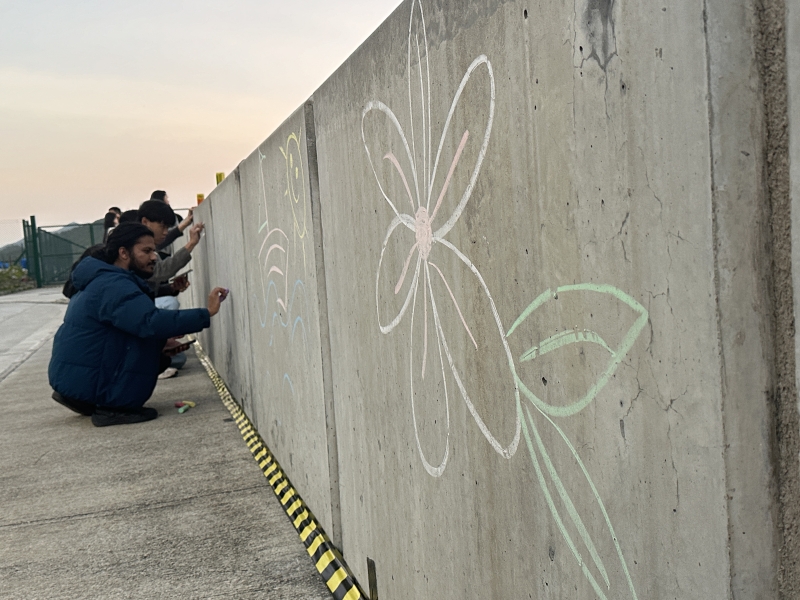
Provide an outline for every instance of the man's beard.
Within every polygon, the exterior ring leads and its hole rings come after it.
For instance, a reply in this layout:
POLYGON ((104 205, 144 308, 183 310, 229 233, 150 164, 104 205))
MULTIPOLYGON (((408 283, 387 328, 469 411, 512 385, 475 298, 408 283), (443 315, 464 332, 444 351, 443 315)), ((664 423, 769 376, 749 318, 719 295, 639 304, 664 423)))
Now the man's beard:
POLYGON ((141 278, 145 280, 149 279, 153 276, 153 272, 151 271, 145 271, 135 267, 131 269, 132 272, 141 278))
MULTIPOLYGON (((146 280, 150 279, 153 275, 153 270, 147 271, 144 270, 134 263, 131 266, 131 271, 142 279, 146 280)), ((152 264, 154 266, 155 264, 155 260, 152 264)))

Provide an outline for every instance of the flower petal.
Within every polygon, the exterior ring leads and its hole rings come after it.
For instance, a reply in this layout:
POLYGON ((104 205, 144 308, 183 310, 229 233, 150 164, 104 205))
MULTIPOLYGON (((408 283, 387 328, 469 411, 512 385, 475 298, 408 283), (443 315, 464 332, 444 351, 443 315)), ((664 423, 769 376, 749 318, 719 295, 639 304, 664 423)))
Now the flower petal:
POLYGON ((442 131, 427 192, 428 212, 433 215, 434 238, 442 238, 450 231, 459 218, 473 191, 490 139, 495 107, 495 82, 491 64, 486 56, 482 55, 474 60, 467 70, 455 94, 442 131))
POLYGON ((494 302, 481 275, 467 257, 446 240, 435 243, 428 260, 429 285, 433 299, 434 310, 440 329, 444 354, 460 394, 481 432, 497 452, 509 459, 516 451, 520 439, 521 423, 518 411, 519 395, 515 382, 512 358, 494 302))
POLYGON ((423 7, 419 0, 413 0, 411 8, 407 54, 407 67, 410 123, 409 130, 411 151, 415 168, 414 182, 417 205, 415 209, 426 204, 426 190, 429 184, 431 172, 431 126, 430 77, 427 36, 423 7))
POLYGON ((367 103, 362 113, 361 131, 364 145, 371 168, 383 196, 395 214, 399 215, 401 210, 415 215, 417 205, 416 182, 416 171, 411 148, 402 127, 392 110, 382 102, 374 100, 367 103))
POLYGON ((430 296, 429 273, 423 266, 412 306, 410 345, 410 373, 412 416, 418 450, 424 467, 431 476, 438 477, 444 472, 449 456, 449 436, 450 424, 449 401, 456 389, 451 370, 444 357, 442 333, 438 323, 435 307, 430 296))
POLYGON ((416 249, 413 218, 408 215, 400 214, 391 221, 382 246, 376 277, 376 302, 379 326, 383 333, 388 333, 394 329, 401 320, 409 305, 419 277, 419 253, 416 249))

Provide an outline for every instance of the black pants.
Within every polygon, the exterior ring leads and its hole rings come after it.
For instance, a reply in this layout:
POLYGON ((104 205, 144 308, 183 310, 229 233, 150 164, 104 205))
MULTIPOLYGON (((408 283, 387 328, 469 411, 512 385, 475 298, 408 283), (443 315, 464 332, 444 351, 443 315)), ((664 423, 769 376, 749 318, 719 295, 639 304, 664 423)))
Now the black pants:
POLYGON ((160 374, 164 372, 170 366, 171 362, 171 357, 170 357, 162 353, 159 356, 159 369, 158 373, 160 374))

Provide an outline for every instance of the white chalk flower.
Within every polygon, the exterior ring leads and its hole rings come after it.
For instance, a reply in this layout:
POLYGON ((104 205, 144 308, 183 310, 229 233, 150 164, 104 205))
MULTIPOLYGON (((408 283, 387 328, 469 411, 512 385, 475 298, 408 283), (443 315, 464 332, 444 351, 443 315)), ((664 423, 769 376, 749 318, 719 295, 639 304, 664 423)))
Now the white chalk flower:
POLYGON ((404 129, 393 111, 381 101, 368 102, 362 113, 362 138, 372 169, 384 198, 395 214, 386 231, 376 277, 376 300, 380 330, 386 335, 396 329, 411 306, 410 363, 410 391, 416 440, 422 462, 428 473, 437 478, 444 472, 449 454, 449 399, 454 392, 460 394, 479 428, 496 452, 509 459, 515 452, 520 439, 519 391, 514 380, 513 360, 495 304, 481 274, 465 254, 446 238, 462 214, 474 189, 490 138, 495 106, 495 83, 490 61, 483 55, 476 57, 466 71, 455 94, 445 121, 435 155, 432 151, 432 123, 427 39, 422 6, 416 0, 412 5, 409 28, 407 66, 410 113, 408 127, 404 129), (510 403, 510 398, 495 399, 509 404, 507 412, 514 421, 514 429, 503 443, 489 429, 474 403, 464 376, 469 355, 453 351, 470 346, 475 355, 473 363, 483 364, 502 356, 500 370, 515 390, 516 405, 510 403), (468 129, 464 130, 449 161, 444 158, 453 146, 450 135, 459 102, 472 77, 479 69, 485 72, 486 123, 482 127, 482 138, 473 140, 468 129), (444 448, 434 461, 422 449, 416 402, 444 401, 444 448), (365 128, 381 126, 381 119, 399 144, 381 151, 383 162, 376 165, 365 128), (476 338, 475 317, 489 320, 497 330, 497 337, 491 340, 483 338, 480 344, 476 338), (475 161, 464 191, 457 195, 454 175, 464 170, 466 153, 475 161), (384 259, 389 245, 391 254, 405 256, 398 274, 384 259), (399 310, 385 319, 380 314, 390 309, 392 294, 403 300, 399 310), (393 197, 388 186, 381 182, 391 176, 398 177, 399 197, 393 197), (472 309, 468 317, 461 308, 468 301, 472 309))

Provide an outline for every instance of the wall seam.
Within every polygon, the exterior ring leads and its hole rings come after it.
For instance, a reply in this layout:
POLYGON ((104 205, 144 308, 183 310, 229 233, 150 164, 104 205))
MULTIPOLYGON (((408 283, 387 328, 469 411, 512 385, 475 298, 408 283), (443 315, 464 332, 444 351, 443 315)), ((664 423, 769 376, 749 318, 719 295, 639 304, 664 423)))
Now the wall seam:
POLYGON ((706 94, 708 121, 708 141, 710 184, 711 220, 713 271, 713 280, 715 296, 716 342, 719 360, 720 410, 720 425, 722 429, 723 447, 724 481, 727 531, 728 537, 726 545, 728 554, 727 566, 728 570, 728 598, 733 598, 733 572, 731 505, 732 497, 728 489, 729 469, 727 449, 728 445, 728 434, 724 417, 726 394, 725 359, 722 334, 721 292, 719 265, 718 202, 715 166, 715 150, 714 136, 715 116, 713 104, 712 87, 711 53, 709 41, 708 14, 707 0, 703 0, 703 22, 706 77, 706 94))
POLYGON ((319 178, 316 145, 315 120, 312 98, 304 104, 304 118, 308 164, 308 171, 316 269, 316 276, 318 303, 323 389, 326 425, 329 480, 331 503, 331 517, 332 525, 330 535, 333 542, 343 553, 342 542, 342 529, 338 447, 331 363, 332 358, 330 338, 330 324, 327 301, 327 292, 322 220, 319 190, 319 178))
POLYGON ((778 486, 778 509, 781 540, 779 578, 779 593, 781 598, 795 598, 800 590, 800 541, 797 534, 800 521, 800 483, 800 417, 798 413, 795 374, 795 333, 791 254, 791 210, 789 189, 788 102, 785 25, 786 9, 784 0, 761 0, 758 4, 759 30, 757 34, 758 62, 762 83, 766 124, 765 159, 768 206, 770 212, 771 290, 773 301, 772 324, 774 335, 775 384, 773 390, 776 420, 774 428, 776 473, 778 486))

